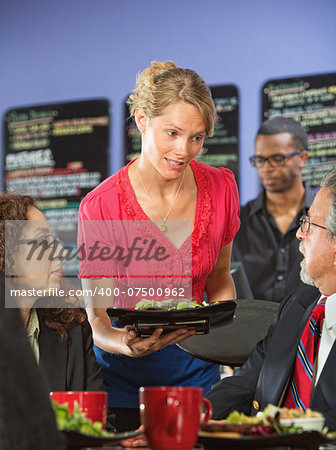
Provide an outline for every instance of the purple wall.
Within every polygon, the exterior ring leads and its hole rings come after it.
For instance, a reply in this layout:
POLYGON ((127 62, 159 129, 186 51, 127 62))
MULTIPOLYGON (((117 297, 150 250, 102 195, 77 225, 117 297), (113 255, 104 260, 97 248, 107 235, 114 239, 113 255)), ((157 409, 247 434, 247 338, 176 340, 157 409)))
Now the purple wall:
POLYGON ((153 60, 174 60, 178 65, 195 69, 211 85, 232 83, 238 86, 240 93, 240 140, 241 144, 240 191, 242 203, 255 196, 259 187, 255 171, 249 166, 248 157, 252 154, 254 136, 259 125, 261 112, 260 88, 267 79, 336 71, 336 0, 330 0, 140 0, 0 0, 0 111, 1 121, 7 109, 20 106, 104 97, 108 98, 112 105, 111 174, 121 166, 123 142, 122 129, 123 99, 134 86, 136 73, 146 67, 153 60))

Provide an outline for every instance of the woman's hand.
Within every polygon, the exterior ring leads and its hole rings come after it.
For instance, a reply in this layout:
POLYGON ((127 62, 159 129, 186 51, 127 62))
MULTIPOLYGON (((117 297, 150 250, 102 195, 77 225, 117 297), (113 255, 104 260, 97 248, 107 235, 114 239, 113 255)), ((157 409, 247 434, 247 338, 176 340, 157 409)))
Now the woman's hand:
POLYGON ((133 357, 141 357, 162 349, 168 346, 181 342, 195 334, 195 330, 184 328, 179 329, 162 336, 163 328, 157 328, 151 336, 147 338, 142 338, 138 337, 133 326, 127 326, 124 328, 116 328, 111 326, 110 319, 105 309, 99 308, 87 308, 87 313, 93 333, 93 338, 96 345, 106 351, 112 353, 122 354, 133 357))
POLYGON ((180 342, 194 335, 196 331, 186 328, 182 328, 171 332, 162 336, 163 328, 157 328, 149 338, 145 338, 138 337, 134 328, 130 326, 126 326, 124 329, 125 333, 123 339, 123 341, 127 349, 125 353, 126 355, 134 357, 142 357, 169 346, 180 342))
MULTIPOLYGON (((143 434, 138 436, 121 441, 122 446, 125 447, 131 448, 138 447, 147 447, 148 445, 147 440, 145 434, 143 434)), ((142 424, 138 429, 137 431, 144 431, 144 427, 142 424)))

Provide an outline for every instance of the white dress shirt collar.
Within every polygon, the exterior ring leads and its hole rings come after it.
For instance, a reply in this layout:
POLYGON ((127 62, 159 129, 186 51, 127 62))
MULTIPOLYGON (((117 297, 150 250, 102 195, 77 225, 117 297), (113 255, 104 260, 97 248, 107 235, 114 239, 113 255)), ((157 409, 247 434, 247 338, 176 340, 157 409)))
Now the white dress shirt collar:
POLYGON ((325 324, 328 330, 334 329, 333 330, 336 335, 336 293, 327 298, 325 310, 325 324))

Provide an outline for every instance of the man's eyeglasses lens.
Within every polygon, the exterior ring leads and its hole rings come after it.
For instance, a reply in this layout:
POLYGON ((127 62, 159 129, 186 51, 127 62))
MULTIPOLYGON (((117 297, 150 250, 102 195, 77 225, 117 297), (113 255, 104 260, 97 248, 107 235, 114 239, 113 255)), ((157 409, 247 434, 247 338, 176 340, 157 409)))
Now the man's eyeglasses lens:
POLYGON ((275 154, 267 158, 265 158, 261 156, 254 156, 250 157, 250 161, 252 165, 253 166, 257 168, 262 168, 266 162, 267 160, 271 167, 277 167, 284 166, 287 159, 291 157, 295 156, 301 153, 301 151, 296 151, 289 154, 275 154))
POLYGON ((300 226, 302 233, 307 233, 310 227, 310 218, 307 216, 302 216, 299 221, 300 225, 300 226))
POLYGON ((308 216, 304 216, 306 215, 302 216, 301 217, 299 221, 300 225, 301 232, 305 234, 309 231, 311 225, 327 230, 328 230, 327 228, 321 225, 311 222, 311 218, 308 216))

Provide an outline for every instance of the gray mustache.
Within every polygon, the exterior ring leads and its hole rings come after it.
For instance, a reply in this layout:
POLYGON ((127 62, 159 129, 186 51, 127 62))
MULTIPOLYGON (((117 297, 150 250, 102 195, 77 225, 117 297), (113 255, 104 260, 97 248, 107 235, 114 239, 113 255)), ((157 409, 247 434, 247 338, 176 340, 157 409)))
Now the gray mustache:
POLYGON ((305 256, 304 246, 302 241, 301 240, 299 247, 299 251, 305 256))

